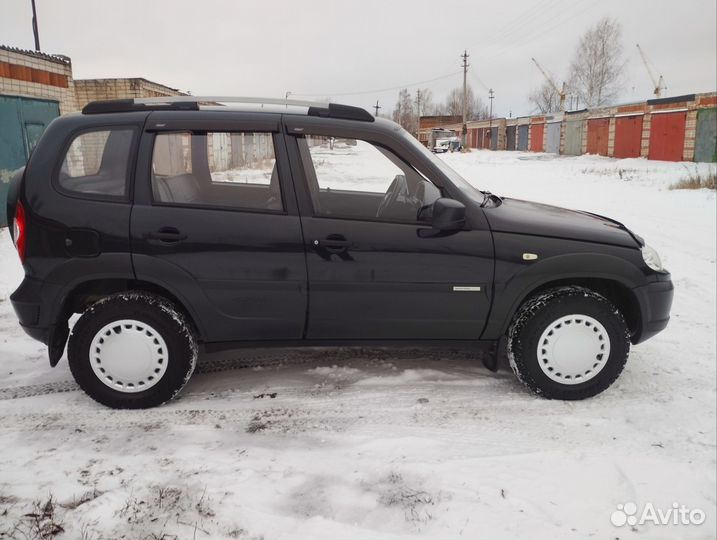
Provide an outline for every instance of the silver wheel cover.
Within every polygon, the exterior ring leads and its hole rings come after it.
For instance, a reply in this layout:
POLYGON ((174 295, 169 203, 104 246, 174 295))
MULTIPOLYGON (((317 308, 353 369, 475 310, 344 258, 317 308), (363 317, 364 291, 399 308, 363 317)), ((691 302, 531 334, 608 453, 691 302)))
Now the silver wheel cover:
POLYGON ((610 354, 610 339, 605 327, 597 320, 589 316, 577 314, 572 314, 561 317, 549 324, 541 336, 537 348, 537 357, 540 368, 547 377, 556 382, 566 385, 574 385, 583 383, 595 377, 605 366, 610 354))
POLYGON ((158 383, 166 372, 168 363, 168 350, 165 342, 159 333, 149 325, 138 320, 124 319, 108 324, 98 331, 90 345, 89 356, 91 367, 97 378, 110 388, 125 393, 136 393, 149 389, 158 383))

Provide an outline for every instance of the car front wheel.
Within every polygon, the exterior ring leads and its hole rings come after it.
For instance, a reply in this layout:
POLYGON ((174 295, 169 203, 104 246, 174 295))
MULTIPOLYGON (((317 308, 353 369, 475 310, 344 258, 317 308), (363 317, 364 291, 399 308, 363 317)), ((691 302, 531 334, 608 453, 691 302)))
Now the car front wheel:
POLYGON ((629 331, 623 316, 613 304, 601 295, 587 288, 575 286, 568 286, 548 290, 531 298, 520 308, 511 325, 508 334, 508 356, 512 368, 519 380, 537 394, 550 399, 577 400, 594 396, 609 387, 617 378, 625 365, 630 349, 629 331))
POLYGON ((68 345, 68 360, 73 376, 82 389, 92 398, 102 404, 114 408, 132 409, 153 407, 171 399, 182 389, 193 373, 197 358, 197 346, 194 333, 186 318, 172 303, 161 297, 143 292, 128 292, 110 295, 96 302, 85 311, 73 328, 68 345))

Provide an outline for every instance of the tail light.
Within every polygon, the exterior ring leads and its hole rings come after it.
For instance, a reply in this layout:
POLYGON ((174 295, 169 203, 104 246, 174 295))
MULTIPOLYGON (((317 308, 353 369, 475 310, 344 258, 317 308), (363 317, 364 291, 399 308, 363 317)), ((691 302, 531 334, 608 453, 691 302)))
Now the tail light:
POLYGON ((24 207, 19 200, 16 205, 15 216, 13 222, 13 239, 21 262, 24 263, 25 259, 26 229, 26 223, 24 207))

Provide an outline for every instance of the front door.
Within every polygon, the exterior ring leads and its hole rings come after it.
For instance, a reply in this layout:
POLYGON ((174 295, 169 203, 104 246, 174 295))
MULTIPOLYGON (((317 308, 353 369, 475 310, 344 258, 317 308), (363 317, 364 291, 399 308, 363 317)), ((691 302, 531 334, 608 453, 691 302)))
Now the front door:
POLYGON ((225 112, 219 125, 208 112, 199 119, 197 112, 185 117, 180 113, 153 113, 147 122, 148 128, 160 130, 146 133, 142 145, 146 163, 138 166, 137 190, 131 223, 133 262, 137 278, 161 286, 190 306, 207 341, 216 342, 247 340, 302 339, 306 314, 306 268, 301 230, 282 137, 278 136, 279 116, 237 114, 232 120, 225 112))
POLYGON ((492 241, 488 230, 466 230, 442 236, 430 227, 427 210, 436 199, 444 195, 438 187, 401 159, 389 148, 366 141, 325 136, 288 137, 298 154, 304 178, 297 182, 297 189, 308 189, 311 208, 302 208, 302 224, 306 243, 309 284, 309 318, 307 338, 315 339, 479 339, 489 310, 493 269, 492 241))

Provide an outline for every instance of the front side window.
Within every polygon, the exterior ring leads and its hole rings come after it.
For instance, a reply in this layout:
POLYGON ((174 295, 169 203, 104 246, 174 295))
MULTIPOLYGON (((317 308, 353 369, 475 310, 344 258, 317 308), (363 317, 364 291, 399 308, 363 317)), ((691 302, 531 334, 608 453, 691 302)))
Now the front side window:
POLYGON ((178 132, 158 134, 155 139, 152 166, 152 185, 154 200, 160 203, 183 205, 210 206, 239 209, 279 211, 283 209, 272 133, 254 132, 231 133, 227 132, 178 132))
POLYGON ((81 133, 75 137, 66 153, 59 173, 58 182, 62 189, 73 193, 124 198, 127 194, 129 162, 134 130, 126 128, 113 128, 81 133))
POLYGON ((442 194, 437 187, 387 149, 362 140, 312 136, 299 139, 298 141, 315 215, 321 216, 393 221, 409 223, 424 221, 428 218, 427 210, 442 194))

